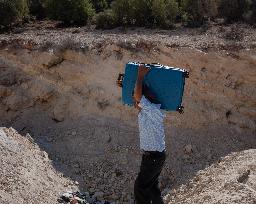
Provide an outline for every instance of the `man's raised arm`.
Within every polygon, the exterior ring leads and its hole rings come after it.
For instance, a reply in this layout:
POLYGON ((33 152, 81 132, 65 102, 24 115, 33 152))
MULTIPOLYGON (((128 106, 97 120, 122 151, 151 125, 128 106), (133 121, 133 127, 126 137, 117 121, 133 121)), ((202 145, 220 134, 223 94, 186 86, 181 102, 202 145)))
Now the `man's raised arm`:
POLYGON ((135 83, 134 96, 135 102, 139 103, 142 97, 142 89, 144 76, 148 73, 149 70, 145 65, 141 64, 138 68, 138 74, 136 84, 135 83))

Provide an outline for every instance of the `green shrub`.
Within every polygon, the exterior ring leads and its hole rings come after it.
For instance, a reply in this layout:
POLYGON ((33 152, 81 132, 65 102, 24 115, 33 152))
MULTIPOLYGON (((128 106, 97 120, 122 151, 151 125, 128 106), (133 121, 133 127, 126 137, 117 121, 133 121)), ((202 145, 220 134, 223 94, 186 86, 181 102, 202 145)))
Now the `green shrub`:
POLYGON ((177 16, 179 12, 178 3, 174 0, 166 0, 166 6, 167 20, 171 22, 172 23, 176 21, 177 16))
POLYGON ((152 11, 152 0, 142 0, 138 1, 134 0, 132 3, 133 7, 132 11, 134 22, 136 26, 142 26, 151 27, 154 23, 154 19, 152 11))
POLYGON ((188 23, 188 25, 193 26, 199 26, 203 24, 206 20, 216 17, 218 14, 218 1, 214 0, 181 0, 180 3, 180 14, 182 19, 186 21, 185 23, 188 23))
POLYGON ((172 27, 174 22, 175 22, 178 11, 178 3, 174 0, 119 0, 115 0, 112 4, 113 13, 116 18, 118 25, 127 26, 136 26, 155 27, 168 28, 172 27))
POLYGON ((254 1, 252 5, 252 11, 251 22, 254 24, 256 24, 256 1, 254 1))
POLYGON ((91 19, 94 14, 94 10, 89 0, 46 0, 46 7, 47 13, 50 19, 62 21, 65 25, 86 25, 90 19, 91 19))
POLYGON ((92 0, 90 1, 93 6, 93 7, 97 13, 100 12, 104 11, 108 6, 108 4, 106 0, 92 0))
POLYGON ((173 25, 176 19, 178 12, 178 5, 176 1, 174 0, 154 0, 152 4, 152 13, 154 20, 154 26, 164 28, 169 28, 173 27, 173 25))
POLYGON ((117 25, 115 16, 112 10, 110 9, 108 9, 103 12, 98 13, 96 16, 96 28, 99 29, 99 28, 104 29, 111 29, 115 27, 117 25))
POLYGON ((21 22, 23 19, 28 17, 28 4, 27 0, 0 0, 0 26, 2 26, 6 27, 10 26, 14 23, 21 22))
POLYGON ((256 1, 252 0, 246 0, 246 4, 244 8, 243 19, 247 22, 252 24, 256 24, 256 1))
POLYGON ((250 6, 251 2, 250 0, 221 0, 221 2, 219 10, 220 15, 225 18, 228 23, 244 20, 246 18, 246 14, 247 13, 250 6))
POLYGON ((29 0, 29 6, 30 14, 34 16, 38 19, 42 19, 46 17, 45 5, 44 4, 45 1, 43 0, 29 0))
POLYGON ((111 7, 113 11, 114 17, 115 15, 116 22, 118 26, 122 26, 133 25, 133 0, 116 0, 112 2, 111 7))
POLYGON ((167 17, 166 13, 166 9, 165 0, 153 0, 152 5, 152 14, 154 18, 154 24, 159 25, 165 25, 165 22, 167 17))

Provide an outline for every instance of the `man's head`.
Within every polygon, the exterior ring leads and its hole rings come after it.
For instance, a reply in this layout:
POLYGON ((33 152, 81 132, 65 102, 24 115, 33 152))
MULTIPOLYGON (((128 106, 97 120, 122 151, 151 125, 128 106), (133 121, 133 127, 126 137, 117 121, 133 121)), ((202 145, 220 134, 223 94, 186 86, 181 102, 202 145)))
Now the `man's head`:
POLYGON ((143 84, 142 90, 142 94, 152 103, 159 104, 159 103, 155 95, 149 88, 146 84, 143 84))

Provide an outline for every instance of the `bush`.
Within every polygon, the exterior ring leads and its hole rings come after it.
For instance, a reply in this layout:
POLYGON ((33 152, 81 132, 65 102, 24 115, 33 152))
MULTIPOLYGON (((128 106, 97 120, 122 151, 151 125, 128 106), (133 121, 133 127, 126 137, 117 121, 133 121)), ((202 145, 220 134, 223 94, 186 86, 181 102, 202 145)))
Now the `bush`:
POLYGON ((178 3, 174 0, 143 0, 137 1, 139 0, 115 0, 112 4, 112 9, 118 25, 127 26, 136 26, 157 27, 168 28, 172 27, 174 22, 175 22, 178 11, 178 3))
POLYGON ((249 1, 251 0, 222 0, 220 6, 219 11, 221 16, 225 18, 228 23, 236 22, 237 21, 244 20, 244 18, 249 7, 251 2, 249 1))
POLYGON ((166 12, 166 8, 165 1, 163 0, 154 0, 152 3, 152 13, 154 20, 154 24, 155 26, 160 25, 158 26, 164 27, 165 25, 166 18, 167 18, 166 14, 165 10, 166 12))
POLYGON ((89 0, 46 0, 46 8, 48 15, 50 19, 62 21, 65 25, 79 25, 77 26, 85 25, 89 22, 87 21, 90 20, 94 14, 94 10, 89 0))
POLYGON ((92 0, 90 1, 94 8, 97 13, 100 12, 104 11, 108 6, 108 4, 106 0, 92 0))
POLYGON ((44 4, 44 0, 30 0, 29 2, 29 6, 30 14, 36 17, 36 18, 40 20, 46 17, 46 13, 44 4))
POLYGON ((193 26, 199 26, 203 24, 208 19, 216 17, 218 14, 218 1, 214 0, 181 0, 180 3, 180 12, 182 19, 186 21, 185 23, 188 23, 188 25, 193 26))
POLYGON ((96 17, 96 28, 99 29, 99 28, 104 29, 111 29, 115 27, 117 23, 116 24, 116 19, 114 14, 112 10, 110 9, 109 9, 102 12, 98 13, 96 17))
POLYGON ((256 24, 256 1, 254 1, 252 5, 252 11, 251 22, 254 24, 256 24))
POLYGON ((115 16, 116 22, 118 26, 122 26, 133 25, 133 0, 116 0, 112 2, 111 7, 113 11, 113 15, 115 16))
POLYGON ((154 20, 154 26, 164 28, 169 28, 173 27, 173 25, 176 19, 178 12, 178 5, 176 1, 174 0, 154 0, 152 4, 152 12, 154 20))
MULTIPOLYGON (((136 26, 142 26, 151 27, 154 23, 154 19, 152 11, 152 0, 151 1, 147 0, 143 0, 137 1, 135 0, 131 3, 133 4, 133 8, 132 10, 134 22, 136 26)), ((160 15, 159 16, 161 19, 160 15)))
POLYGON ((246 7, 244 8, 243 19, 247 22, 253 24, 255 24, 256 22, 256 1, 251 0, 247 0, 246 3, 246 7))
POLYGON ((166 0, 166 6, 167 20, 171 22, 172 23, 174 23, 176 20, 177 16, 179 12, 178 3, 174 0, 166 0))
POLYGON ((14 23, 20 22, 25 19, 24 18, 28 17, 28 4, 27 0, 0 0, 0 26, 7 27, 11 26, 14 23))

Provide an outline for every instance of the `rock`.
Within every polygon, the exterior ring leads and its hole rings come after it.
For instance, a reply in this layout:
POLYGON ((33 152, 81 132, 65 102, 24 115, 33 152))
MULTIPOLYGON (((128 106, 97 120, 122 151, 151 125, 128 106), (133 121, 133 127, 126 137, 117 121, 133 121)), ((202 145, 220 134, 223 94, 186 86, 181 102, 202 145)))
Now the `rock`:
POLYGON ((73 197, 72 192, 65 192, 67 193, 63 193, 62 196, 61 196, 64 201, 71 201, 69 200, 73 197))
POLYGON ((49 175, 48 174, 48 178, 50 182, 53 182, 53 178, 49 175))
POLYGON ((187 145, 184 147, 184 152, 185 154, 189 154, 193 153, 193 149, 191 144, 187 145))
POLYGON ((74 168, 79 168, 80 167, 79 163, 75 163, 74 166, 74 168))
POLYGON ((24 108, 32 107, 34 105, 34 101, 32 100, 27 96, 26 96, 22 93, 20 93, 19 91, 15 93, 7 98, 6 99, 4 102, 7 107, 11 110, 18 111, 16 110, 20 110, 24 108))
POLYGON ((17 70, 13 70, 12 72, 1 72, 0 79, 0 85, 2 85, 6 87, 10 87, 15 85, 19 83, 21 79, 20 76, 22 75, 19 73, 17 73, 17 70))
POLYGON ((236 113, 237 114, 233 113, 235 114, 231 114, 228 118, 228 123, 235 125, 241 128, 248 128, 255 129, 256 127, 256 126, 255 122, 248 117, 246 117, 242 115, 240 115, 236 113))
POLYGON ((248 179, 250 174, 250 170, 249 169, 247 170, 240 175, 237 180, 239 183, 246 183, 248 179))
POLYGON ((103 100, 97 102, 97 105, 99 109, 103 111, 104 110, 110 105, 110 103, 107 99, 103 99, 103 100))
POLYGON ((61 122, 64 121, 65 117, 64 111, 61 107, 57 106, 55 106, 52 113, 52 119, 57 122, 61 122))
POLYGON ((71 135, 74 136, 76 136, 77 132, 76 134, 76 131, 72 131, 71 135))
POLYGON ((80 169, 78 168, 75 169, 75 174, 80 174, 80 169))
POLYGON ((106 139, 106 142, 109 143, 113 140, 112 139, 110 135, 108 135, 106 139))
POLYGON ((79 185, 79 182, 77 181, 73 182, 76 184, 74 185, 79 185))
POLYGON ((34 140, 28 132, 25 136, 31 143, 34 143, 34 140))
POLYGON ((48 155, 47 152, 43 151, 42 152, 42 156, 47 159, 48 159, 48 155))
POLYGON ((72 204, 78 204, 79 203, 77 198, 76 198, 72 199, 73 200, 69 203, 72 204))
POLYGON ((38 101, 38 100, 42 102, 48 102, 51 97, 54 96, 55 92, 55 90, 54 86, 50 83, 46 81, 41 79, 42 78, 35 78, 35 79, 31 81, 28 83, 29 91, 29 98, 30 96, 31 100, 38 101))
POLYGON ((47 139, 47 142, 53 142, 54 139, 51 137, 47 137, 46 141, 47 139))
POLYGON ((0 97, 6 97, 7 95, 7 88, 1 85, 0 86, 0 97))
POLYGON ((49 60, 51 61, 49 61, 45 64, 43 64, 43 66, 49 69, 60 64, 64 61, 63 57, 59 56, 54 56, 49 60))
POLYGON ((21 85, 21 89, 22 88, 26 90, 29 88, 29 87, 27 83, 22 83, 21 85))
POLYGON ((201 70, 201 72, 207 72, 207 68, 206 67, 202 67, 201 70))
POLYGON ((96 191, 98 192, 95 192, 94 197, 95 197, 99 200, 102 200, 104 195, 104 193, 100 191, 96 191))

